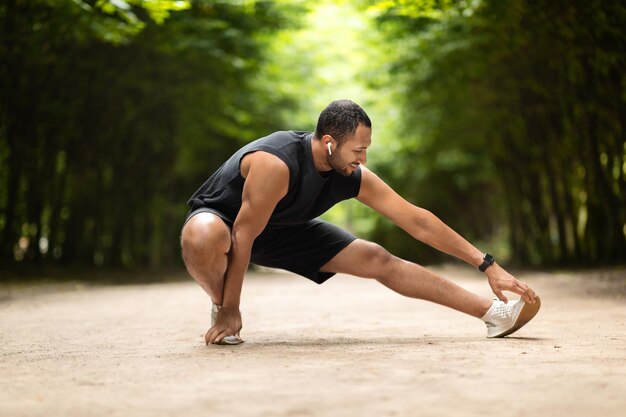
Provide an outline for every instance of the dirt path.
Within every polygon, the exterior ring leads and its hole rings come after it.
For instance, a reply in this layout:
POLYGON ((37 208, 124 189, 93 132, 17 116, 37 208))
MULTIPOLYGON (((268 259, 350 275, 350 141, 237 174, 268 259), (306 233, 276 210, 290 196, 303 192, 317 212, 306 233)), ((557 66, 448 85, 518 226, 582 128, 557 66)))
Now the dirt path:
MULTIPOLYGON (((624 270, 601 274, 524 274, 517 276, 531 284, 542 297, 544 305, 536 319, 512 337, 502 340, 487 340, 481 321, 429 303, 402 298, 374 282, 339 275, 320 287, 289 274, 249 275, 244 285, 243 303, 245 344, 237 347, 204 346, 203 336, 208 324, 208 299, 193 282, 109 287, 60 286, 53 291, 0 291, 0 416, 269 416, 552 416, 626 416, 626 274, 624 270)), ((488 286, 475 272, 451 267, 437 270, 470 290, 489 296, 488 286)))

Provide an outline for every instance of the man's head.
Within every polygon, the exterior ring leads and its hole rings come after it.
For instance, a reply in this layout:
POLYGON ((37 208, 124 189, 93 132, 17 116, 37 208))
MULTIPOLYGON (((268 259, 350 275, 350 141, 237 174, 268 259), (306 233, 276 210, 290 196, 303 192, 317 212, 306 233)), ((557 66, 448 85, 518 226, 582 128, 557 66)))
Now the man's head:
POLYGON ((331 103, 324 109, 320 115, 314 137, 322 144, 322 154, 325 160, 325 165, 344 176, 348 176, 358 168, 360 164, 365 164, 367 159, 366 152, 371 143, 371 121, 363 109, 355 103, 349 100, 339 100, 331 103))
POLYGON ((349 100, 337 100, 330 103, 320 114, 315 132, 315 139, 321 139, 325 135, 330 135, 341 145, 347 136, 354 134, 359 123, 371 129, 372 124, 368 116, 362 108, 357 104, 349 100))

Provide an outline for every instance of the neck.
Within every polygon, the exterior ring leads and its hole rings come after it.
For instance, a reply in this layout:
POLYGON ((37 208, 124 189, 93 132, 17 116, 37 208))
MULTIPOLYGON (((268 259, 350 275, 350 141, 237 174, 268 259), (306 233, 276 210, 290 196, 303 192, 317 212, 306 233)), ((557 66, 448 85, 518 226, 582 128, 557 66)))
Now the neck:
POLYGON ((324 146, 321 140, 312 137, 311 142, 311 148, 315 167, 318 172, 328 171, 332 170, 331 166, 327 163, 327 150, 324 146))

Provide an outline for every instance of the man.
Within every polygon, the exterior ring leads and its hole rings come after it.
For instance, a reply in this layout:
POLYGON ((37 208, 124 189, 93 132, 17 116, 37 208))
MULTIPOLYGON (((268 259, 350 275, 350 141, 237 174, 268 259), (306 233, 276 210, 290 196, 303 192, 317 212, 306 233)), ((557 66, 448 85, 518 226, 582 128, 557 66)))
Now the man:
POLYGON ((515 331, 532 319, 539 309, 540 301, 532 289, 509 274, 495 262, 492 256, 481 252, 428 211, 410 204, 365 166, 367 151, 371 143, 371 121, 362 108, 349 100, 334 101, 321 113, 314 133, 292 131, 274 133, 244 146, 218 169, 189 200, 190 211, 181 236, 183 259, 190 274, 210 296, 213 303, 212 324, 205 336, 206 343, 240 344, 242 323, 239 307, 243 278, 249 263, 289 270, 321 284, 337 272, 374 279, 402 295, 431 301, 482 319, 488 326, 488 337, 502 337, 515 331), (415 238, 475 266, 486 273, 490 286, 498 298, 493 301, 474 294, 416 264, 395 257, 377 244, 356 238, 349 233, 316 217, 338 202, 350 198, 355 198, 388 218, 415 238), (519 300, 508 303, 503 290, 522 295, 519 300))

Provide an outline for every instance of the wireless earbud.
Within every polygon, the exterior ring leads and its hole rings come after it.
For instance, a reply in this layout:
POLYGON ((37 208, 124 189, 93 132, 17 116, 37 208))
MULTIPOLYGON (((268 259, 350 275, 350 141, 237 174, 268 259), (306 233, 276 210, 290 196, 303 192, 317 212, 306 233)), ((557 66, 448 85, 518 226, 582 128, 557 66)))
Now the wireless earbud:
POLYGON ((327 146, 329 155, 331 155, 332 157, 331 143, 329 142, 327 142, 327 146))

